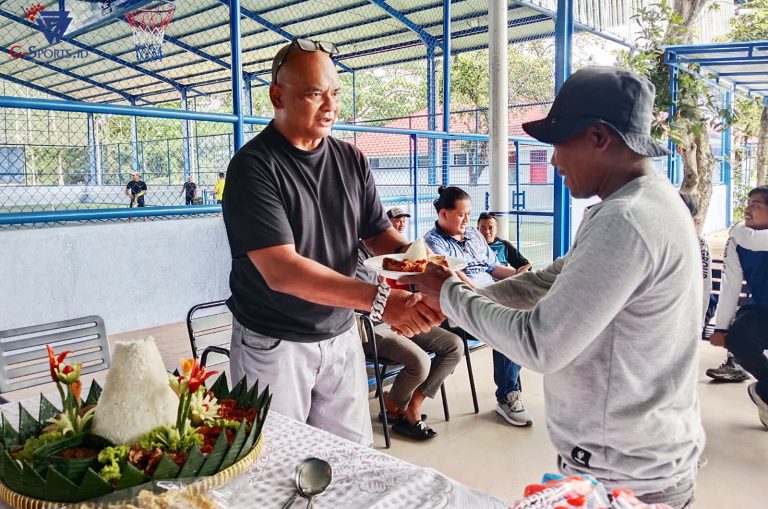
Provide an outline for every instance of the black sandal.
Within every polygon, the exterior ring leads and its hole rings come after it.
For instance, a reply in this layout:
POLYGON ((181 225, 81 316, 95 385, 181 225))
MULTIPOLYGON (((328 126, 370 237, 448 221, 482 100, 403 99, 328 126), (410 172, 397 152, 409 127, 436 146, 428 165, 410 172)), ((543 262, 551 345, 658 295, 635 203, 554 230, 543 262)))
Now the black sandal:
POLYGON ((404 436, 411 438, 418 441, 422 441, 435 438, 437 434, 434 430, 427 426, 425 422, 420 420, 413 425, 409 423, 405 417, 402 417, 396 421, 392 428, 393 431, 404 436))
MULTIPOLYGON (((387 420, 390 425, 397 421, 401 416, 402 414, 397 415, 390 412, 387 412, 387 420)), ((426 415, 428 414, 421 414, 421 419, 422 421, 426 421, 428 416, 426 415)), ((383 423, 383 417, 381 413, 379 413, 378 416, 378 420, 383 423)))

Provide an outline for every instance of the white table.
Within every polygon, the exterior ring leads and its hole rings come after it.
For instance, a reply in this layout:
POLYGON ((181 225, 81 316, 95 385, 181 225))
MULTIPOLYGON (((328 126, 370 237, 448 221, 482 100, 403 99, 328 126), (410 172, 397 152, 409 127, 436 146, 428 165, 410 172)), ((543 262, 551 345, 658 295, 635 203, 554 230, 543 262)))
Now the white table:
MULTIPOLYGON (((503 509, 509 505, 491 496, 481 493, 457 482, 432 469, 415 466, 374 449, 362 446, 270 411, 263 430, 264 442, 260 457, 247 472, 232 482, 215 490, 212 496, 226 507, 234 509, 269 508, 279 509, 294 494, 293 475, 296 465, 305 458, 313 456, 329 461, 333 469, 333 480, 327 491, 313 500, 316 509, 365 508, 448 508, 503 509)), ((18 422, 16 403, 1 405, 0 409, 15 427, 18 422)), ((24 406, 35 416, 38 400, 24 400, 24 406)), ((306 507, 306 500, 298 498, 293 506, 297 509, 306 507)), ((9 507, 0 502, 0 508, 9 507)))

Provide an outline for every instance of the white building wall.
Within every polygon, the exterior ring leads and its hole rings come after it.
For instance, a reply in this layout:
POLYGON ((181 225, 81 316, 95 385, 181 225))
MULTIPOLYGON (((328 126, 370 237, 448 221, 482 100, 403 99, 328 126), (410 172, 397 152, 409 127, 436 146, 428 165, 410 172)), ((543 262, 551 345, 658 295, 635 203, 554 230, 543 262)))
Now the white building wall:
POLYGON ((229 297, 228 279, 231 260, 222 217, 207 218, 84 225, 49 228, 30 228, 0 232, 0 258, 4 271, 0 284, 0 330, 80 317, 93 314, 102 316, 110 334, 184 321, 191 305, 229 297))

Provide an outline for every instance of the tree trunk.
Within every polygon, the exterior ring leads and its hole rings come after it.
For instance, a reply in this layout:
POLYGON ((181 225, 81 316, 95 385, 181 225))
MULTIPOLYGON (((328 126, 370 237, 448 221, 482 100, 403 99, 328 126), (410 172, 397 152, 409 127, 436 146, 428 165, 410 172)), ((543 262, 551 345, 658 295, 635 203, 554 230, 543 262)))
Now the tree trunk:
POLYGON ((762 111, 757 146, 757 154, 755 168, 756 180, 757 186, 768 185, 768 107, 764 107, 762 111))
POLYGON ((710 0, 673 0, 672 5, 674 12, 680 16, 683 21, 682 24, 685 28, 678 30, 670 29, 665 39, 671 42, 677 40, 676 44, 687 44, 691 42, 693 38, 693 30, 691 30, 703 9, 710 0))
POLYGON ((680 191, 688 193, 697 200, 698 212, 694 218, 697 234, 701 234, 709 207, 712 193, 712 173, 715 163, 715 159, 712 152, 707 130, 703 128, 692 132, 684 144, 677 146, 682 159, 684 168, 684 176, 680 191))

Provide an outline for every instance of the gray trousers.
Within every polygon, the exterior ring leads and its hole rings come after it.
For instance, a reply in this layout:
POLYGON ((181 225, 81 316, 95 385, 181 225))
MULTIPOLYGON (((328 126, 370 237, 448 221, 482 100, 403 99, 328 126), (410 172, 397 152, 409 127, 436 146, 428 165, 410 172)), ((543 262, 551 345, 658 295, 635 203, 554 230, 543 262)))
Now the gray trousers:
POLYGON ((308 343, 299 343, 261 335, 248 329, 233 318, 233 330, 230 355, 230 369, 233 380, 239 380, 246 374, 251 385, 258 379, 260 388, 269 385, 272 396, 271 410, 355 442, 368 446, 373 445, 373 439, 368 398, 368 381, 360 338, 356 324, 349 330, 335 337, 323 341, 308 343))
MULTIPOLYGON (((378 324, 374 329, 378 354, 406 366, 396 377, 389 394, 390 401, 402 409, 406 408, 416 388, 430 398, 434 398, 443 382, 460 361, 463 355, 463 343, 457 335, 435 326, 428 332, 409 338, 394 333, 387 324, 378 324), (435 352, 435 358, 430 360, 427 352, 435 352)), ((366 342, 363 347, 367 355, 372 355, 372 346, 366 342)))

